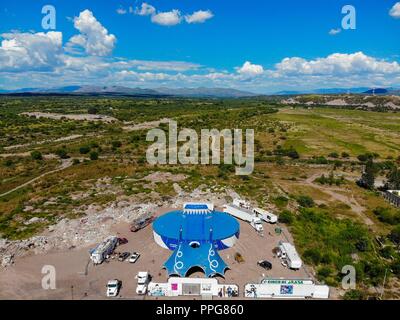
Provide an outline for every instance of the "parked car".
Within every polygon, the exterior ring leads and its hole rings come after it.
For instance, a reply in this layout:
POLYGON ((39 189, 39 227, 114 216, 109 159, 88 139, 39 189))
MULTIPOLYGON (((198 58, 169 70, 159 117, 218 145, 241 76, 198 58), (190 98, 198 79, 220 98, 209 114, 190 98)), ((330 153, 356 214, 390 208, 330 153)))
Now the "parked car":
POLYGON ((124 253, 120 253, 118 257, 118 261, 122 261, 121 262, 126 260, 130 255, 130 253, 128 252, 122 252, 124 253))
POLYGON ((138 285, 137 283, 136 293, 139 295, 144 295, 147 293, 148 287, 149 282, 150 284, 151 278, 151 277, 149 273, 147 272, 138 272, 138 273, 135 277, 137 280, 138 285))
POLYGON ((140 255, 139 253, 135 252, 133 252, 128 261, 130 262, 128 263, 134 263, 139 259, 140 255))
POLYGON ((144 228, 148 225, 152 223, 154 221, 155 217, 153 216, 137 220, 133 222, 130 228, 130 229, 132 232, 136 232, 144 228))
POLYGON ((107 297, 114 297, 118 296, 120 290, 122 286, 122 281, 118 280, 119 279, 109 280, 106 286, 107 290, 106 293, 107 297))
POLYGON ((129 243, 127 242, 129 241, 125 238, 118 238, 118 244, 121 245, 129 243))
POLYGON ((258 265, 263 268, 267 270, 271 270, 272 269, 272 265, 269 261, 265 260, 261 260, 257 262, 257 266, 258 265))

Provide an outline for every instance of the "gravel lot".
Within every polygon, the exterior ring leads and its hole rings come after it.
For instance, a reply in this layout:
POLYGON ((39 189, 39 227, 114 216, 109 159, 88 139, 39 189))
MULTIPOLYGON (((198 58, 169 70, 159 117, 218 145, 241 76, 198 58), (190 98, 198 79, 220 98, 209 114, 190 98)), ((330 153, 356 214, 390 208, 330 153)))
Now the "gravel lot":
MULTIPOLYGON (((38 254, 31 254, 16 258, 14 264, 0 271, 0 299, 105 299, 105 287, 108 280, 116 278, 122 280, 123 286, 119 298, 140 299, 149 299, 149 297, 136 296, 135 292, 136 286, 135 274, 139 271, 149 271, 155 282, 167 282, 166 271, 162 269, 162 264, 172 253, 160 247, 153 241, 152 227, 150 226, 136 233, 130 232, 128 223, 121 223, 112 227, 112 232, 118 236, 127 238, 130 242, 117 248, 118 252, 131 251, 137 251, 141 253, 140 259, 134 264, 112 260, 99 266, 94 266, 90 263, 88 250, 96 244, 77 249, 67 249, 38 254), (56 269, 56 290, 43 290, 41 286, 42 276, 41 270, 44 265, 53 265, 56 269)), ((264 237, 259 236, 250 225, 244 222, 240 222, 241 234, 239 239, 234 247, 220 252, 221 256, 227 263, 231 269, 226 272, 225 279, 219 278, 220 283, 234 283, 239 285, 239 296, 243 298, 243 288, 246 283, 253 282, 259 282, 263 277, 310 278, 305 270, 293 271, 283 267, 278 259, 273 257, 272 250, 277 244, 279 240, 286 240, 284 235, 276 235, 274 231, 275 226, 264 224, 264 237), (274 264, 272 270, 266 271, 256 265, 256 262, 261 259, 266 259, 274 264), (244 263, 238 264, 234 259, 235 252, 240 252, 245 259, 244 263)), ((157 215, 167 212, 173 208, 158 208, 157 215)), ((202 273, 196 272, 190 277, 203 277, 202 273)), ((285 235, 290 236, 286 230, 285 235)))

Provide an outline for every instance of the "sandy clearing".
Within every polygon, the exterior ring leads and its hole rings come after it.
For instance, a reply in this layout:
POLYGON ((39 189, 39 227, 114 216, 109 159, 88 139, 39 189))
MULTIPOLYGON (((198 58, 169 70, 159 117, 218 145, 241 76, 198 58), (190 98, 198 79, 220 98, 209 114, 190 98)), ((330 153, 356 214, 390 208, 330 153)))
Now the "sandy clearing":
POLYGON ((73 140, 74 140, 84 136, 80 134, 74 134, 76 135, 72 135, 55 139, 51 140, 45 140, 32 143, 23 144, 15 145, 4 147, 4 150, 10 150, 15 149, 28 147, 33 146, 40 145, 48 143, 61 142, 73 140))
POLYGON ((81 121, 99 121, 109 123, 119 121, 115 118, 110 116, 94 114, 61 114, 55 113, 35 112, 25 112, 20 114, 31 117, 44 118, 59 120, 65 119, 81 121))
POLYGON ((172 120, 168 118, 164 118, 159 120, 146 122, 130 125, 125 125, 123 128, 124 130, 129 131, 136 131, 141 130, 154 128, 159 126, 160 124, 164 123, 168 123, 172 120))
MULTIPOLYGON (((119 298, 140 299, 149 299, 149 297, 141 297, 135 295, 136 281, 134 277, 138 271, 150 271, 155 282, 166 282, 167 278, 166 272, 162 268, 163 262, 167 260, 171 252, 158 246, 153 239, 152 227, 150 226, 136 233, 129 232, 129 226, 126 222, 115 226, 112 231, 116 235, 127 238, 129 243, 120 247, 116 251, 137 251, 142 254, 136 265, 125 262, 112 261, 95 267, 89 264, 88 272, 85 276, 85 271, 89 257, 88 250, 95 245, 84 248, 49 252, 50 253, 35 255, 31 254, 21 257, 17 257, 13 265, 0 271, 0 282, 2 286, 0 293, 0 299, 105 299, 105 286, 108 280, 117 278, 123 281, 123 287, 119 298), (41 270, 44 265, 52 265, 56 268, 57 286, 56 290, 42 290, 41 285, 42 274, 41 270)), ((273 229, 277 226, 265 224, 265 237, 259 236, 249 224, 240 221, 241 234, 238 241, 234 247, 220 252, 222 258, 227 262, 231 269, 227 271, 225 279, 217 278, 222 283, 235 283, 239 285, 239 296, 243 296, 243 288, 246 283, 259 281, 265 277, 310 278, 306 270, 293 271, 283 267, 278 259, 273 257, 272 250, 277 244, 279 240, 286 240, 284 235, 276 235, 273 229), (256 262, 261 259, 266 259, 273 263, 272 271, 266 271, 257 266, 256 262), (233 259, 235 252, 240 252, 245 259, 244 263, 239 264, 233 259)), ((174 208, 163 208, 158 209, 157 216, 174 208)), ((203 273, 194 273, 190 277, 203 277, 203 273)))

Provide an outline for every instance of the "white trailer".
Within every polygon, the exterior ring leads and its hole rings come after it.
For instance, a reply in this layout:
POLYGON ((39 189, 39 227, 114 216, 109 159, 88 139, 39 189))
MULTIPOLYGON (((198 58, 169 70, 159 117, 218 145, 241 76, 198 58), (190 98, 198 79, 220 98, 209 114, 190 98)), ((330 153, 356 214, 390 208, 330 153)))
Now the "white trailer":
POLYGON ((250 209, 250 203, 248 201, 241 199, 236 198, 236 199, 233 200, 233 205, 238 207, 241 208, 246 209, 250 209))
POLYGON ((261 219, 255 215, 252 211, 232 205, 224 205, 223 208, 223 212, 225 212, 235 217, 244 221, 249 222, 254 229, 259 232, 263 232, 263 228, 261 219))
POLYGON ((265 279, 260 282, 262 283, 246 284, 244 295, 249 298, 273 298, 302 299, 306 298, 323 299, 329 299, 329 287, 326 285, 317 285, 312 280, 292 279, 265 279))
POLYGON ((253 210, 252 210, 255 215, 259 217, 266 222, 269 223, 273 224, 277 222, 278 221, 278 217, 274 214, 266 210, 264 210, 260 208, 253 208, 253 210))
POLYGON ((281 255, 281 257, 290 269, 294 269, 296 270, 301 268, 302 266, 302 261, 299 256, 295 248, 292 244, 286 242, 282 242, 279 244, 279 248, 281 255))
POLYGON ((90 257, 94 264, 101 264, 107 257, 108 256, 112 254, 116 247, 118 243, 118 238, 115 236, 111 236, 107 238, 94 249, 91 253, 90 257))

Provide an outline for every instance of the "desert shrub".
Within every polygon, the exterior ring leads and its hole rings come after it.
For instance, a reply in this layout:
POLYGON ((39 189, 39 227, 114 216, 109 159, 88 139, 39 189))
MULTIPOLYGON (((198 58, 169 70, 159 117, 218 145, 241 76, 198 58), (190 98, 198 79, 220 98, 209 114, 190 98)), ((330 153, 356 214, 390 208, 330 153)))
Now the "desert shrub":
POLYGON ((392 225, 396 225, 400 223, 400 211, 382 207, 378 207, 373 210, 373 213, 378 217, 379 221, 392 225))
POLYGON ((275 205, 281 208, 284 207, 286 207, 288 203, 289 199, 284 196, 277 196, 279 197, 275 197, 272 201, 275 205))
POLYGON ((79 148, 80 155, 81 154, 88 154, 90 151, 90 147, 88 146, 83 146, 79 148))
POLYGON ((42 153, 36 150, 35 150, 31 152, 31 158, 34 160, 42 160, 43 158, 42 154, 40 154, 42 153))
POLYGON ((344 300, 366 300, 366 295, 363 291, 357 290, 349 290, 348 292, 347 290, 343 297, 344 300))
POLYGON ((60 148, 56 150, 55 154, 61 158, 62 159, 68 159, 69 157, 67 152, 65 148, 60 148))
POLYGON ((90 154, 90 159, 93 160, 98 160, 99 156, 98 152, 94 151, 93 150, 90 154))
POLYGON ((313 199, 309 196, 303 195, 299 195, 301 196, 298 196, 296 200, 297 200, 298 204, 302 207, 306 208, 310 208, 314 206, 315 204, 313 199))
POLYGON ((398 225, 394 227, 388 236, 388 237, 394 244, 399 245, 400 245, 400 225, 398 225))
POLYGON ((293 222, 294 218, 294 217, 293 213, 288 210, 284 210, 279 214, 279 218, 278 219, 280 223, 284 223, 289 225, 293 222))

